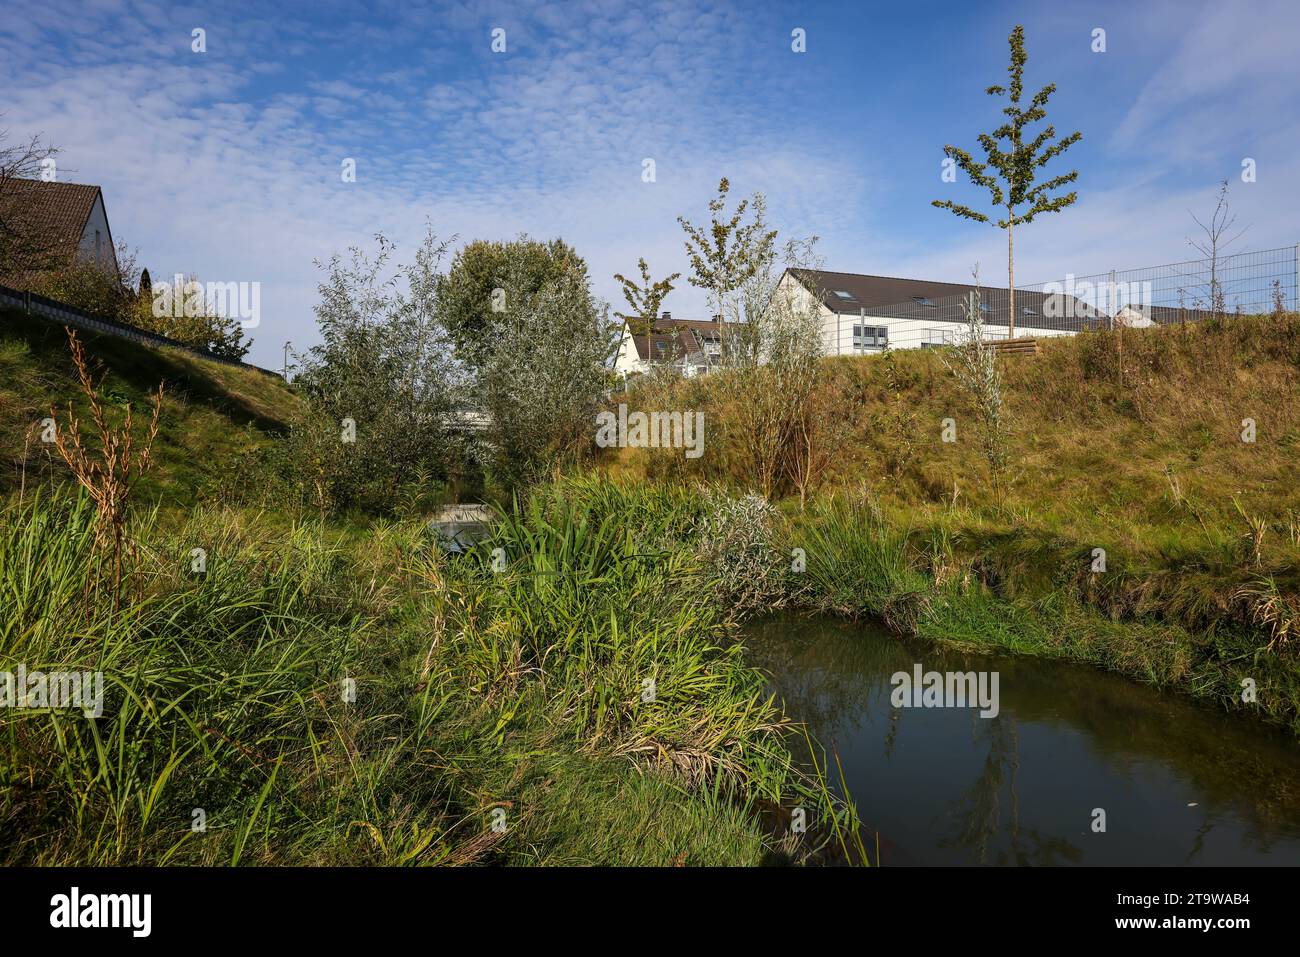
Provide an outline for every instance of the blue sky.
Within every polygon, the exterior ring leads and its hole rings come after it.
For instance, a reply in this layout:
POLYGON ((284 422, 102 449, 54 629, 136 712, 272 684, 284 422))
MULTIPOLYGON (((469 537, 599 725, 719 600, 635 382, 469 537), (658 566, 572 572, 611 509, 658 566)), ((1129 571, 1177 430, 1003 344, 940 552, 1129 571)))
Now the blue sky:
MULTIPOLYGON (((1000 103, 982 91, 1004 77, 1010 28, 1025 24, 1028 48, 1027 87, 1058 84, 1050 113, 1059 130, 1085 133, 1064 159, 1080 172, 1078 206, 1017 232, 1017 279, 1032 282, 1192 258, 1190 211, 1209 212, 1218 180, 1228 178, 1244 235, 1234 251, 1300 242, 1300 15, 1291 2, 957 3, 408 3, 371 8, 335 2, 184 5, 108 0, 74 3, 10 1, 0 15, 0 122, 15 138, 41 131, 62 149, 59 178, 102 185, 115 238, 132 245, 156 278, 181 269, 208 280, 262 282, 262 319, 251 360, 277 367, 286 338, 302 348, 314 342, 315 261, 382 231, 409 251, 429 221, 444 238, 564 237, 588 259, 596 293, 621 306, 612 276, 645 255, 656 275, 687 269, 676 215, 702 221, 719 176, 730 176, 734 192, 764 191, 773 224, 786 236, 818 235, 827 269, 961 281, 978 260, 986 283, 1005 276, 1005 234, 929 207, 931 198, 981 199, 971 186, 939 181, 944 143, 976 148, 975 134, 996 124, 1000 103), (1256 159, 1257 182, 1240 182, 1242 158, 1256 159), (341 182, 340 162, 357 160, 357 183, 341 182), (191 30, 206 30, 207 53, 191 52, 191 30), (807 53, 791 52, 794 28, 806 30, 807 53), (506 53, 491 52, 491 31, 505 29, 506 53), (1092 30, 1106 30, 1106 53, 1092 53, 1092 30), (655 159, 656 182, 641 181, 643 159, 655 159)), ((683 318, 703 314, 703 296, 683 281, 664 306, 683 318)))

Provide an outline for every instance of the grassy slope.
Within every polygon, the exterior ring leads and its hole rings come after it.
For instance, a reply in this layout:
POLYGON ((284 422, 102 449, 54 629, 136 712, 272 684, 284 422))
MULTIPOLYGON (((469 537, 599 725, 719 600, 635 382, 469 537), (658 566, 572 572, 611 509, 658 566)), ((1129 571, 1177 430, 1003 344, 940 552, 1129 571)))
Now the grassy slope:
MULTIPOLYGON (((1040 342, 1041 356, 1000 361, 1010 424, 1011 484, 1005 495, 996 492, 980 452, 976 412, 933 351, 913 350, 882 357, 827 359, 819 389, 851 427, 833 451, 823 487, 868 488, 883 502, 926 514, 950 513, 955 483, 959 508, 997 508, 1034 526, 1089 540, 1102 531, 1140 549, 1155 548, 1171 529, 1201 527, 1201 518, 1215 525, 1236 513, 1231 499, 1238 497, 1248 512, 1281 520, 1300 506, 1300 496, 1290 478, 1300 437, 1297 372, 1300 363, 1300 317, 1230 320, 1220 326, 1125 331, 1123 339, 1124 385, 1119 382, 1116 338, 1105 334, 1040 342), (1241 419, 1255 418, 1259 437, 1253 445, 1240 441, 1241 419), (941 442, 941 419, 957 419, 958 443, 941 442), (1166 469, 1171 471, 1185 501, 1178 503, 1166 469)), ((706 455, 686 467, 697 476, 743 482, 745 477, 725 434, 729 410, 715 403, 707 379, 685 383, 680 395, 664 397, 709 412, 706 455)), ((652 450, 621 450, 608 462, 612 473, 657 476, 668 470, 667 456, 652 450)))
MULTIPOLYGON (((843 609, 879 614, 914 588, 927 589, 940 599, 920 623, 907 614, 909 627, 935 637, 1072 657, 1238 705, 1240 678, 1252 677, 1269 685, 1261 700, 1268 715, 1300 727, 1300 677, 1296 641, 1265 650, 1281 622, 1300 619, 1300 491, 1291 477, 1300 433, 1297 374, 1300 363, 1300 316, 1231 318, 1221 322, 1043 341, 1040 356, 1000 361, 1009 421, 1010 475, 998 485, 980 451, 978 417, 936 354, 927 351, 827 360, 817 392, 825 412, 852 423, 832 451, 821 489, 869 503, 885 520, 884 529, 868 529, 867 513, 805 519, 796 526, 821 523, 830 529, 819 548, 852 552, 855 533, 906 551, 908 574, 895 569, 871 582, 863 562, 825 572, 826 598, 843 609), (957 419, 958 443, 941 442, 941 420, 957 419), (981 594, 947 595, 953 581, 975 582, 981 594), (1106 573, 1091 572, 1093 548, 1106 550, 1106 573), (1256 442, 1241 441, 1242 419, 1256 421, 1256 442)), ((704 380, 682 384, 682 392, 641 396, 646 408, 705 408, 708 452, 694 464, 675 460, 657 450, 622 450, 606 459, 606 470, 621 475, 721 480, 744 486, 744 471, 728 432, 729 411, 704 380)), ((809 551, 809 562, 840 563, 840 557, 809 551)))
MULTIPOLYGON (((284 431, 296 413, 299 400, 280 379, 254 370, 208 361, 177 350, 150 348, 120 338, 77 332, 98 371, 107 373, 101 391, 119 414, 129 402, 139 423, 148 416, 149 394, 164 381, 165 396, 155 451, 155 468, 141 486, 145 497, 167 504, 185 505, 194 502, 217 476, 224 463, 235 461, 239 452, 266 441, 269 433, 284 431)), ((62 409, 71 397, 85 429, 87 406, 81 397, 63 326, 27 316, 16 310, 0 310, 0 494, 16 488, 21 480, 21 465, 26 444, 28 477, 62 467, 53 463, 39 441, 39 431, 28 433, 55 403, 62 409)))

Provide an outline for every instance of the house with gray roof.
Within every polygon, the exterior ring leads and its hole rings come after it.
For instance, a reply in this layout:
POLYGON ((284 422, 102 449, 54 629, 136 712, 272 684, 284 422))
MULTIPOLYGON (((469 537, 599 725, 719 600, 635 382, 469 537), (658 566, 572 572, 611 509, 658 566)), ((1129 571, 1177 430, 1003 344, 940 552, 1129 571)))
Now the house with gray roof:
MULTIPOLYGON (((799 309, 812 308, 820 314, 825 350, 829 355, 878 352, 886 348, 922 348, 953 343, 968 324, 967 311, 975 301, 985 325, 985 336, 995 340, 1010 336, 1010 297, 1008 289, 978 285, 807 269, 788 269, 781 279, 782 287, 799 309)), ((1016 289, 1015 294, 1015 333, 1018 338, 1066 335, 1107 325, 1107 317, 1088 303, 1071 295, 1016 289)))

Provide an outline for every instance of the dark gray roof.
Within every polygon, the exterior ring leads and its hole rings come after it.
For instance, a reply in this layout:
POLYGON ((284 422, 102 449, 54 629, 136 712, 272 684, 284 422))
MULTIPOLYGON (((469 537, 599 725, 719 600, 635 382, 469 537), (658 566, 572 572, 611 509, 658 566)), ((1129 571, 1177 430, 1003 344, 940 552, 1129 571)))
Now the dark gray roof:
MULTIPOLYGON (((922 319, 951 322, 961 321, 960 307, 977 287, 972 283, 954 283, 816 270, 790 269, 790 273, 819 298, 829 310, 840 314, 922 319)), ((1055 305, 1066 314, 1059 318, 1047 318, 1046 302, 1048 295, 1041 292, 1016 289, 1015 300, 1017 325, 1066 329, 1095 328, 1105 323, 1105 317, 1086 303, 1069 295, 1055 305)), ((1008 289, 980 285, 978 289, 981 303, 985 306, 985 323, 1006 326, 1009 298, 1008 289)))

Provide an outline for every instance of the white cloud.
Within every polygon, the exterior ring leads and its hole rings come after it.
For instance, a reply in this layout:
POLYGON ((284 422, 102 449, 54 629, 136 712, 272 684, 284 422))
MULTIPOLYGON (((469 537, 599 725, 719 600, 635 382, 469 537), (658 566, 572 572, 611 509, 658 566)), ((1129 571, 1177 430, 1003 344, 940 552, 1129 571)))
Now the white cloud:
MULTIPOLYGON (((4 124, 19 134, 43 129, 63 149, 62 164, 75 180, 103 185, 115 236, 141 248, 141 260, 158 276, 181 270, 212 279, 263 282, 263 321, 253 359, 275 365, 285 338, 302 347, 313 341, 316 270, 311 263, 383 231, 409 250, 429 219, 440 236, 562 236, 587 257, 597 292, 615 302, 614 272, 629 272, 644 255, 657 275, 687 270, 676 215, 701 221, 720 175, 730 176, 734 194, 766 191, 772 222, 786 234, 821 234, 829 268, 960 280, 978 258, 990 283, 1006 260, 1003 234, 944 223, 926 244, 904 245, 880 211, 892 184, 885 172, 912 158, 890 155, 890 145, 852 152, 812 118, 781 110, 789 82, 754 52, 789 33, 762 11, 685 3, 615 4, 584 4, 397 7, 355 25, 242 19, 138 3, 81 8, 75 17, 60 3, 41 5, 0 29, 0 85, 6 89, 4 124), (488 33, 495 24, 508 28, 509 53, 491 54, 488 33), (209 28, 209 54, 189 53, 189 28, 209 28), (340 182, 340 160, 357 158, 358 183, 340 182), (640 182, 644 157, 656 159, 658 182, 640 182)), ((1229 122, 1259 148, 1260 182, 1233 190, 1253 246, 1295 241, 1297 152, 1292 123, 1296 68, 1280 52, 1296 31, 1207 8, 1187 26, 1160 25, 1171 53, 1149 48, 1153 77, 1117 114, 1110 164, 1129 173, 1085 192, 1077 208, 1029 227, 1020 241, 1017 274, 1031 280, 1184 257, 1188 206, 1204 210, 1222 173, 1198 172, 1201 184, 1160 185, 1166 149, 1193 163, 1197 135, 1178 118, 1223 89, 1242 97, 1229 122), (1208 69, 1215 36, 1232 41, 1208 69), (1287 79, 1260 92, 1266 76, 1287 79)), ((680 316, 702 313, 705 298, 682 280, 666 305, 680 316)))

